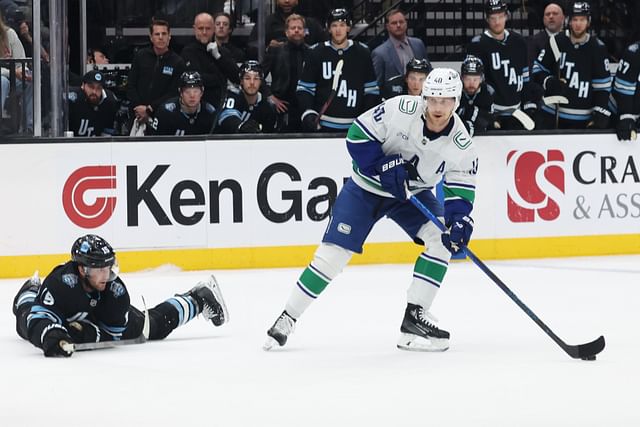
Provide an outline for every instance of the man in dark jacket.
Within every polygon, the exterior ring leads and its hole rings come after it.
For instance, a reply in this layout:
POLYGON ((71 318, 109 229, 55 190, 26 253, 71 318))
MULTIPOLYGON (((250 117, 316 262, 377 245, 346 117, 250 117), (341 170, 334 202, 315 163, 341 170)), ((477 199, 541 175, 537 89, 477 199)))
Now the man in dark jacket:
POLYGON ((193 26, 196 40, 184 47, 181 54, 185 61, 187 70, 196 71, 200 74, 204 83, 204 100, 218 109, 220 105, 227 88, 227 79, 239 85, 239 69, 229 51, 213 40, 214 34, 214 19, 209 13, 200 13, 195 17, 193 26))
POLYGON ((264 66, 266 76, 270 73, 272 78, 271 87, 272 94, 269 99, 283 118, 283 130, 295 132, 301 131, 300 117, 302 113, 297 100, 296 94, 297 82, 302 73, 303 66, 309 47, 304 42, 305 20, 301 15, 291 14, 286 21, 286 30, 287 42, 282 46, 268 48, 264 66))
POLYGON ((169 49, 169 43, 171 38, 169 22, 153 19, 149 28, 152 47, 141 49, 135 56, 129 73, 128 82, 127 97, 130 101, 136 119, 140 122, 146 124, 156 108, 177 93, 180 77, 185 68, 184 61, 174 52, 169 49))

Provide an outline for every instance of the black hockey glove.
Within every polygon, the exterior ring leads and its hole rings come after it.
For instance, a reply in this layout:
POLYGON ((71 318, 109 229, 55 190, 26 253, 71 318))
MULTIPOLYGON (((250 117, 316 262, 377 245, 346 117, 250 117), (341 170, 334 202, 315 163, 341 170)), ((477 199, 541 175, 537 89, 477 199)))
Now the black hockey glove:
POLYGON ((69 324, 68 332, 72 340, 73 343, 97 342, 97 334, 98 332, 95 326, 85 321, 74 321, 69 324))
POLYGON ((469 242, 473 229, 474 223, 472 218, 465 215, 458 214, 452 216, 446 224, 450 231, 443 233, 441 238, 444 245, 452 254, 456 254, 462 250, 462 246, 466 246, 469 242))
POLYGON ((256 121, 252 119, 251 119, 241 123, 238 127, 238 132, 241 133, 260 133, 261 131, 261 125, 256 121))
POLYGON ((618 121, 616 129, 617 138, 621 141, 631 141, 632 137, 632 133, 636 131, 636 124, 634 118, 626 118, 618 121))
POLYGON ((609 123, 611 112, 601 107, 596 106, 593 110, 592 115, 592 121, 588 125, 589 128, 601 129, 605 129, 609 128, 609 123))
POLYGON ((318 118, 318 114, 314 112, 315 113, 308 113, 302 120, 302 130, 305 132, 315 132, 319 130, 319 128, 316 122, 318 118))
POLYGON ((553 76, 548 76, 544 81, 543 85, 545 90, 545 94, 548 96, 566 96, 566 83, 562 80, 558 78, 553 76))
POLYGON ((65 357, 70 357, 74 351, 64 350, 64 344, 72 344, 73 341, 65 328, 58 324, 52 324, 47 326, 43 334, 42 345, 45 357, 56 357, 60 356, 65 357))
POLYGON ((404 161, 401 155, 397 154, 383 157, 374 168, 379 175, 381 184, 383 190, 391 194, 396 198, 400 200, 406 200, 406 183, 410 177, 404 161))

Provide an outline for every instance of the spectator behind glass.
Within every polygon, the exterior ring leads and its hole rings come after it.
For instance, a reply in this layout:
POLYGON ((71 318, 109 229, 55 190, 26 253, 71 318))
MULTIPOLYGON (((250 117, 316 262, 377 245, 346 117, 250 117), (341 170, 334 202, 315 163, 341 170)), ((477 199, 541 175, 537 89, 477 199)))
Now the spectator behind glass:
POLYGON ((407 36, 407 22, 404 13, 398 9, 393 9, 385 15, 385 27, 389 36, 387 40, 372 51, 372 59, 378 84, 383 87, 385 82, 390 79, 399 75, 404 75, 407 63, 413 58, 420 59, 427 59, 427 54, 425 45, 420 39, 407 36))
MULTIPOLYGON (((277 0, 276 11, 272 14, 266 17, 264 48, 271 47, 281 46, 286 42, 287 38, 285 33, 286 23, 286 18, 292 14, 297 13, 298 0, 277 0)), ((309 45, 313 45, 326 39, 326 35, 320 23, 316 19, 305 17, 306 21, 305 34, 305 42, 309 45)), ((262 45, 256 46, 257 36, 257 28, 255 25, 249 37, 254 46, 254 51, 256 48, 263 49, 262 45)), ((253 56, 255 57, 256 51, 253 56)))
POLYGON ((185 66, 182 58, 168 48, 171 38, 169 22, 153 19, 148 29, 152 46, 138 51, 135 56, 129 74, 127 96, 131 103, 135 118, 141 123, 146 123, 152 115, 154 110, 167 100, 176 94, 178 89, 180 76, 184 70, 185 66))
POLYGON ((534 61, 545 46, 550 36, 556 34, 562 30, 564 23, 565 16, 562 7, 556 3, 550 3, 544 8, 543 23, 544 28, 528 39, 528 49, 529 67, 532 69, 534 61))
POLYGON ((283 131, 301 132, 301 124, 300 117, 302 113, 296 95, 297 83, 302 73, 303 65, 310 47, 304 43, 305 19, 297 14, 291 14, 286 20, 286 31, 287 41, 282 46, 268 47, 264 65, 266 75, 271 74, 271 87, 272 95, 268 98, 274 105, 278 113, 282 115, 283 121, 283 131))
MULTIPOLYGON (((32 132, 33 128, 33 92, 31 71, 20 64, 15 66, 16 92, 22 95, 22 102, 26 104, 26 132, 32 132)), ((1 14, 0 17, 0 59, 25 59, 25 52, 17 34, 13 29, 5 25, 1 14)), ((2 67, 1 72, 2 97, 1 99, 2 115, 4 116, 5 103, 9 94, 10 86, 10 69, 2 67)))
POLYGON ((240 91, 233 89, 229 90, 224 106, 218 120, 218 129, 225 133, 268 133, 276 131, 277 115, 275 108, 260 92, 261 86, 264 79, 263 69, 257 61, 249 60, 242 64, 240 71, 240 91))
POLYGON ((181 55, 185 61, 188 71, 198 71, 204 83, 204 99, 219 110, 227 88, 227 80, 239 84, 239 69, 229 50, 214 40, 214 19, 209 13, 201 13, 195 16, 193 26, 195 39, 182 50, 181 55))

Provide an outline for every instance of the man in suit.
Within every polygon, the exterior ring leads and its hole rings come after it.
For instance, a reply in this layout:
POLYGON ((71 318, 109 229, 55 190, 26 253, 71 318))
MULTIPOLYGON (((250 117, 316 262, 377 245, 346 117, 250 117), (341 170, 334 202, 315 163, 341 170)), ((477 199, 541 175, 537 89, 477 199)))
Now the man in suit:
POLYGON ((420 59, 428 59, 425 45, 420 39, 407 36, 407 21, 404 13, 399 9, 392 9, 385 15, 385 26, 390 38, 372 51, 372 59, 379 86, 382 87, 387 80, 399 75, 404 75, 407 63, 413 58, 420 59))

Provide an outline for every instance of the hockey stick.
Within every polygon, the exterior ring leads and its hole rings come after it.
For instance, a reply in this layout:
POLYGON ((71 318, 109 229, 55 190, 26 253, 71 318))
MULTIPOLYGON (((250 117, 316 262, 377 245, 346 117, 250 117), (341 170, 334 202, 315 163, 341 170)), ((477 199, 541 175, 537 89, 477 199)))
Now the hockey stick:
POLYGON ((66 343, 62 346, 65 351, 70 352, 92 350, 117 347, 119 346, 144 343, 148 340, 150 328, 149 318, 144 297, 142 297, 144 308, 144 322, 142 334, 136 338, 123 340, 80 343, 66 343))
POLYGON ((530 131, 534 129, 535 127, 535 122, 523 111, 519 109, 516 109, 510 114, 519 121, 526 130, 530 131))
MULTIPOLYGON (((561 339, 528 307, 508 288, 506 284, 491 271, 467 246, 462 246, 463 252, 502 290, 550 337, 572 358, 579 358, 585 360, 595 360, 597 354, 601 352, 605 346, 605 338, 602 336, 591 342, 579 345, 568 345, 561 339)), ((410 202, 443 232, 446 232, 446 228, 434 214, 415 196, 408 193, 410 202)))
POLYGON ((319 112, 318 116, 316 120, 316 127, 318 127, 321 117, 326 111, 332 102, 336 95, 339 82, 342 73, 342 69, 344 64, 344 60, 340 59, 337 64, 333 77, 332 85, 332 89, 326 101, 323 105, 319 112))
MULTIPOLYGON (((561 74, 560 66, 561 54, 554 34, 549 39, 550 46, 556 62, 557 68, 557 75, 558 79, 562 81, 561 74)), ((560 102, 555 102, 555 129, 559 129, 559 106, 560 102)), ((563 97, 568 102, 567 98, 563 97)))

